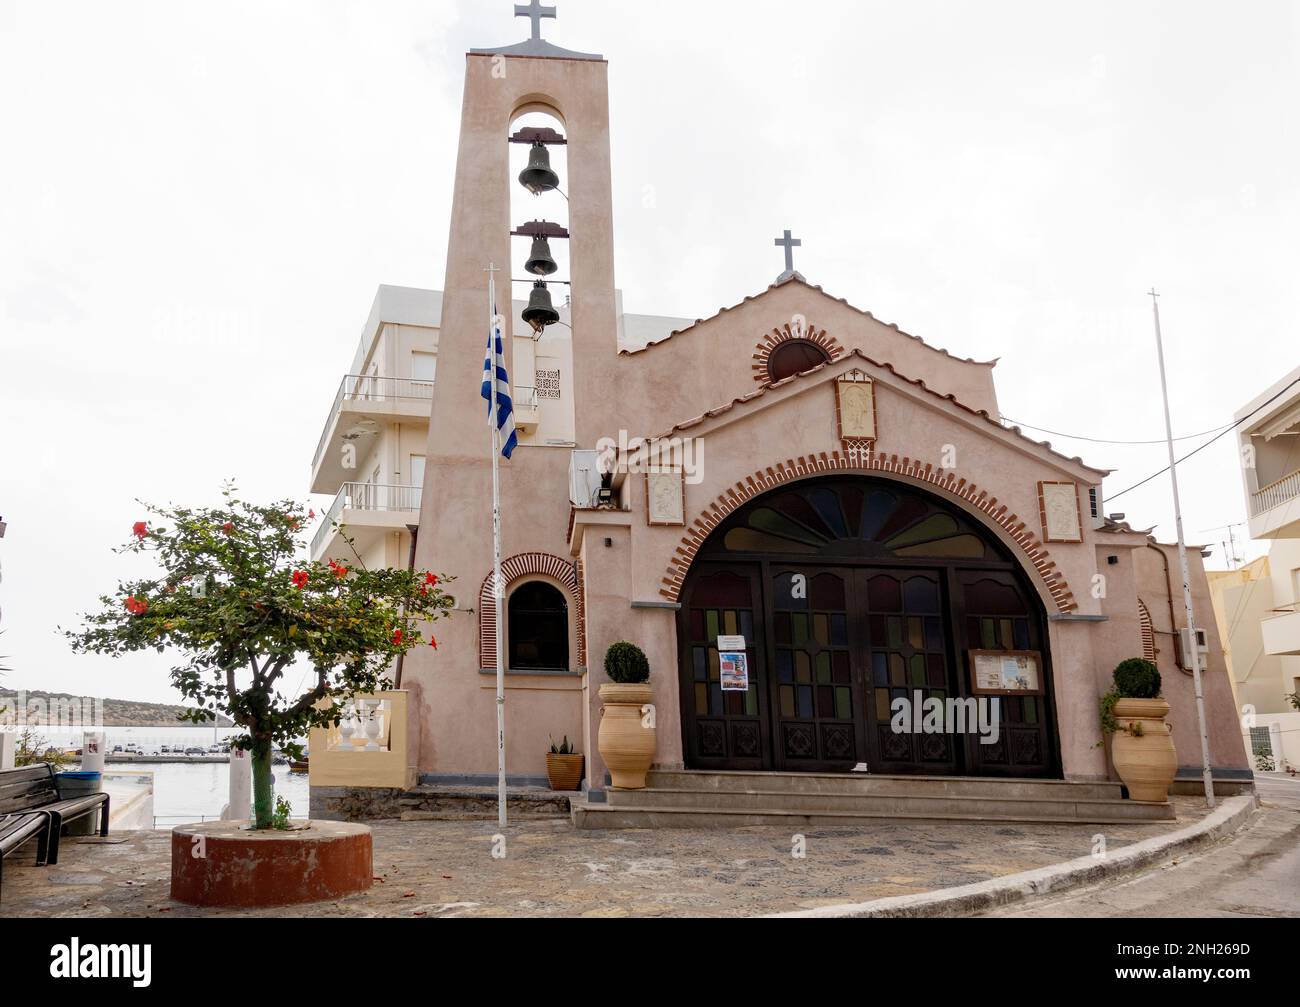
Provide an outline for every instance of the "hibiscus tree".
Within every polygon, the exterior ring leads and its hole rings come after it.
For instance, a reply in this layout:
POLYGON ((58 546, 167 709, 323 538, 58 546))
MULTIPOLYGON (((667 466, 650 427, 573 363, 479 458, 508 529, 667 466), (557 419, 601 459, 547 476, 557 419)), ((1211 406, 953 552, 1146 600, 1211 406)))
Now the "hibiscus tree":
POLYGON ((384 689, 386 672, 396 658, 420 646, 437 646, 434 636, 423 637, 420 626, 449 615, 453 602, 435 573, 390 569, 367 570, 360 562, 307 563, 301 530, 312 515, 291 501, 261 507, 239 499, 228 485, 221 508, 146 507, 155 520, 135 522, 130 542, 114 552, 154 554, 160 570, 154 579, 119 583, 116 595, 101 597, 102 611, 86 615, 84 629, 65 632, 75 651, 119 656, 150 649, 179 651, 185 659, 170 670, 173 685, 195 705, 181 718, 202 725, 223 713, 248 732, 234 743, 252 754, 255 828, 267 829, 272 821, 271 766, 273 746, 301 758, 299 740, 313 726, 337 725, 347 700, 384 689))

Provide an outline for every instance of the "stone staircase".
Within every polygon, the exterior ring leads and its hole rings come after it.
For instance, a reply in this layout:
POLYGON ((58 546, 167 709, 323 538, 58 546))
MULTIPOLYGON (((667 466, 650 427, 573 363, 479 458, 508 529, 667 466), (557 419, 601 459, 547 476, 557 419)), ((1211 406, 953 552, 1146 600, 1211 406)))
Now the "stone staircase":
POLYGON ((738 827, 756 825, 806 827, 865 824, 878 819, 911 820, 962 820, 990 822, 1120 823, 1175 820, 1175 807, 1170 803, 1145 803, 1123 799, 1120 783, 909 776, 651 770, 644 791, 606 789, 607 803, 594 803, 575 795, 571 817, 577 828, 738 827))

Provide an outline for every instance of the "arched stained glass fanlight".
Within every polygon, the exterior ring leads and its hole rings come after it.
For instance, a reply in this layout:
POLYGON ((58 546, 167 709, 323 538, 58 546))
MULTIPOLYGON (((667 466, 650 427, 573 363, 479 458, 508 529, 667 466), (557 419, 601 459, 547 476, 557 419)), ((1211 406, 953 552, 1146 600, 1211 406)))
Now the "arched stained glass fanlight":
POLYGON ((835 543, 853 542, 852 551, 865 556, 893 556, 901 558, 978 560, 991 557, 986 533, 959 513, 925 495, 869 479, 814 482, 769 495, 731 518, 722 531, 720 545, 725 552, 768 553, 809 556, 819 554, 835 543))

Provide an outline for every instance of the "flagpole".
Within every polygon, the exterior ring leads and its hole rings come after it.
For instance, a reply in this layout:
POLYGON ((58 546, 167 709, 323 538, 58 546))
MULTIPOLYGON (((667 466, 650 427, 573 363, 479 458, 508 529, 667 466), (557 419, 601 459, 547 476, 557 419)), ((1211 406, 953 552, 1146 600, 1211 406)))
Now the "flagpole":
POLYGON ((1183 654, 1190 659, 1200 734, 1204 791, 1207 807, 1214 808, 1215 804, 1205 711, 1201 665, 1197 641, 1192 596, 1176 467, 1174 442, 1169 404, 1157 292, 1153 289, 1149 292, 1153 302, 1154 321, 1167 435, 1167 441, 1177 534, 1177 540, 1183 586, 1184 605, 1188 628, 1183 654))
POLYGON ((490 420, 492 436, 493 532, 494 564, 493 589, 495 604, 496 689, 498 763, 498 823, 503 829, 507 824, 507 793, 505 751, 505 707, 503 631, 503 617, 504 595, 501 570, 501 531, 499 481, 500 432, 498 423, 497 340, 497 312, 495 282, 496 264, 490 263, 488 268, 489 276, 489 305, 490 323, 489 336, 492 360, 490 376, 492 393, 490 420))

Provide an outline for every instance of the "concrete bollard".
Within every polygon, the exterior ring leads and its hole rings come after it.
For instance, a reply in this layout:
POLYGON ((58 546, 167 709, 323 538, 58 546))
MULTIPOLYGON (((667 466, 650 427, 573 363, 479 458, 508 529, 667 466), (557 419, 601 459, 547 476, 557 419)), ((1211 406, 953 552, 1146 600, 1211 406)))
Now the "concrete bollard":
POLYGON ((230 752, 229 771, 229 802, 222 811, 221 820, 241 821, 249 819, 251 814, 251 758, 247 751, 232 747, 230 752))

